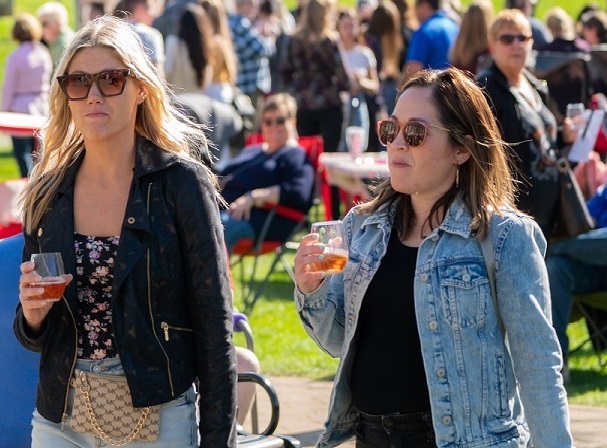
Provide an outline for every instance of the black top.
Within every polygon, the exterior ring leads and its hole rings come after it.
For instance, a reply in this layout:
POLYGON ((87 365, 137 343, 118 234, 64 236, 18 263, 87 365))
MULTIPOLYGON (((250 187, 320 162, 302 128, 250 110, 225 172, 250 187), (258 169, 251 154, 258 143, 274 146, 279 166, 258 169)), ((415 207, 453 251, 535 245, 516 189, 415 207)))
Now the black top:
POLYGON ((426 411, 430 410, 429 396, 415 314, 413 285, 418 248, 404 246, 398 239, 397 231, 393 229, 386 253, 377 272, 373 278, 363 299, 356 332, 356 353, 353 363, 351 380, 352 392, 355 406, 361 411, 371 414, 382 414, 395 412, 406 413, 426 411))

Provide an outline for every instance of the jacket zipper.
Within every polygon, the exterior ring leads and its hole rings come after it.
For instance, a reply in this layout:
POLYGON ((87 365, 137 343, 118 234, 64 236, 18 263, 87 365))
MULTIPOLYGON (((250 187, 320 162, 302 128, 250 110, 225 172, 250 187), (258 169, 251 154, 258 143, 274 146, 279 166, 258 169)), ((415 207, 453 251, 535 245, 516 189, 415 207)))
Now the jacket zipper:
MULTIPOLYGON (((152 326, 153 333, 158 343, 166 358, 168 379, 172 397, 176 397, 175 396, 170 366, 170 359, 160 340, 157 333, 153 314, 152 310, 151 289, 150 253, 150 249, 148 248, 146 253, 147 291, 148 309, 152 326)), ((146 208, 148 216, 150 215, 150 199, 152 183, 148 184, 146 203, 146 208)), ((168 330, 165 330, 165 338, 167 338, 168 330)))
MULTIPOLYGON (((64 400, 64 405, 61 422, 61 428, 63 432, 64 426, 66 422, 68 417, 69 417, 67 411, 69 394, 70 382, 74 371, 77 358, 77 352, 78 340, 77 327, 75 319, 71 309, 64 294, 61 299, 66 302, 66 306, 71 317, 75 332, 75 350, 73 359, 68 378, 64 400)), ((43 251, 39 241, 39 252, 42 253, 43 251)))
POLYGON ((170 325, 166 322, 162 321, 161 324, 161 328, 163 329, 164 333, 165 341, 169 341, 170 337, 169 336, 169 330, 194 332, 192 331, 194 330, 190 328, 180 327, 170 325))

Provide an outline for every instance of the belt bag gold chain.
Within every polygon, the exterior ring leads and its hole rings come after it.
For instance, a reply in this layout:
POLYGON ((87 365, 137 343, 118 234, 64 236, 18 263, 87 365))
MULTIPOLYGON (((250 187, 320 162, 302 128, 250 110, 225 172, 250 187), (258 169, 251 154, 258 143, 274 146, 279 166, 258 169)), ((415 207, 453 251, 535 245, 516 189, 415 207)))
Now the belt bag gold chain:
POLYGON ((160 426, 160 406, 150 406, 143 408, 133 408, 127 380, 124 376, 98 374, 77 370, 72 383, 75 388, 74 404, 70 421, 70 428, 77 432, 88 432, 96 434, 107 444, 113 446, 123 446, 135 439, 147 441, 155 441, 158 437, 160 426))

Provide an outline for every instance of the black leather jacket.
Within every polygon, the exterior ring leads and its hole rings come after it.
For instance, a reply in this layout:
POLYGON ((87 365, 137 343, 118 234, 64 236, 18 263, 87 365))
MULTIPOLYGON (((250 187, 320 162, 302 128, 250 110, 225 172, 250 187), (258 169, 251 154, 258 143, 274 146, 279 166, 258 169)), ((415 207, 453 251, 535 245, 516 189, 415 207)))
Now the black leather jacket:
MULTIPOLYGON (((134 406, 140 407, 168 402, 186 391, 198 377, 200 385, 201 420, 199 426, 202 447, 236 447, 234 426, 236 373, 232 337, 232 304, 222 227, 219 220, 216 193, 201 165, 180 159, 139 136, 137 143, 135 169, 116 257, 113 285, 112 311, 115 341, 130 389, 134 406)), ((66 418, 68 386, 76 360, 76 341, 77 291, 73 280, 66 290, 62 300, 54 304, 45 321, 41 334, 34 336, 27 330, 21 308, 18 308, 14 328, 19 341, 28 349, 41 353, 40 375, 36 404, 38 410, 46 419, 58 423, 66 418)), ((66 271, 73 274, 76 269, 74 243, 73 192, 75 176, 84 154, 69 169, 50 208, 35 231, 25 235, 24 260, 29 260, 31 252, 62 252, 66 271)))

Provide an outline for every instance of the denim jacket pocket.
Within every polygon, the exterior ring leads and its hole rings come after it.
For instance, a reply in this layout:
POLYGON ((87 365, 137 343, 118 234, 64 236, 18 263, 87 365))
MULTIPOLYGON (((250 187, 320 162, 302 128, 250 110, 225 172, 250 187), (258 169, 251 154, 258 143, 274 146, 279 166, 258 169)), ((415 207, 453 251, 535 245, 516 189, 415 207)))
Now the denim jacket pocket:
POLYGON ((446 321, 453 327, 458 327, 463 329, 481 327, 486 320, 487 306, 487 299, 490 295, 490 289, 484 265, 472 262, 460 262, 443 266, 441 276, 441 289, 443 308, 446 321))

